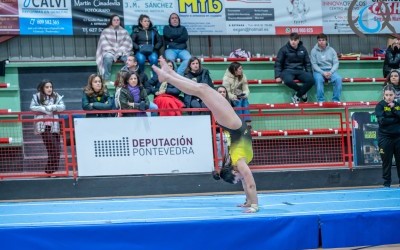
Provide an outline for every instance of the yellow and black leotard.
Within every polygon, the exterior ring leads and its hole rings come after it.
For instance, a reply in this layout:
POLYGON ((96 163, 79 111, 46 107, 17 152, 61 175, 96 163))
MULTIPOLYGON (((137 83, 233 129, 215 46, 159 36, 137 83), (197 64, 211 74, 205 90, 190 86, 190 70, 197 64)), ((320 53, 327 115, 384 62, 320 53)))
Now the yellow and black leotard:
POLYGON ((242 122, 242 126, 238 129, 234 130, 224 127, 223 128, 230 133, 230 138, 231 142, 230 144, 229 151, 231 158, 231 163, 233 166, 237 166, 237 163, 239 159, 244 158, 247 164, 251 161, 253 157, 252 140, 251 133, 246 124, 242 122))

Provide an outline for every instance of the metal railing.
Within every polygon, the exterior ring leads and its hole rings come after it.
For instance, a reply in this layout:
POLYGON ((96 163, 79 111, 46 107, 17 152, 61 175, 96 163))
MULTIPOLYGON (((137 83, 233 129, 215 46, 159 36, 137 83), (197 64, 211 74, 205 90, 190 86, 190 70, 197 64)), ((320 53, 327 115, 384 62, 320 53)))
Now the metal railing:
MULTIPOLYGON (((251 169, 259 170, 298 168, 353 167, 351 112, 356 110, 371 111, 375 103, 361 103, 335 104, 302 104, 298 105, 288 104, 265 104, 251 105, 252 130, 254 157, 250 165, 251 169)), ((75 117, 83 117, 88 113, 94 113, 83 111, 67 111, 59 113, 60 119, 33 119, 35 112, 0 112, 0 179, 10 178, 53 177, 69 176, 74 178, 78 177, 77 159, 73 121, 75 117), (42 134, 34 134, 34 126, 39 121, 60 123, 59 149, 49 148, 42 134)), ((212 117, 211 129, 213 139, 214 165, 217 170, 220 157, 217 148, 217 136, 221 136, 217 131, 218 126, 212 117)), ((137 111, 114 110, 110 111, 96 111, 97 114, 110 114, 114 116, 118 114, 134 113, 137 111)), ((184 113, 190 111, 209 111, 206 109, 181 109, 184 113)), ((159 109, 152 112, 159 112, 159 109)))

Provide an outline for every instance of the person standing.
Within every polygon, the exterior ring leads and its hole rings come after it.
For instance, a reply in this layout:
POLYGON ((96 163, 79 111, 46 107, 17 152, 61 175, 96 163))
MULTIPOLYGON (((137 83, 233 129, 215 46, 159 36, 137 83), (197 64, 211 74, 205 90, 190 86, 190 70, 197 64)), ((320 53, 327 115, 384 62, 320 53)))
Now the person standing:
POLYGON ((120 60, 125 63, 128 55, 132 52, 132 41, 130 36, 126 29, 124 29, 121 25, 120 17, 117 15, 112 15, 106 27, 102 32, 99 39, 96 54, 96 61, 99 73, 103 78, 106 83, 111 82, 111 76, 112 64, 118 60, 120 60))
POLYGON ((45 173, 51 174, 58 170, 61 152, 60 133, 60 123, 51 119, 59 119, 57 112, 65 111, 65 106, 61 95, 54 91, 52 81, 45 79, 38 84, 37 89, 37 93, 33 95, 30 106, 30 110, 41 113, 42 114, 35 115, 34 119, 40 119, 42 120, 35 123, 35 134, 40 134, 48 154, 48 160, 45 169, 45 173))
POLYGON ((317 43, 311 51, 311 62, 313 70, 313 77, 314 77, 317 90, 317 102, 325 102, 324 89, 324 83, 328 80, 333 86, 333 93, 332 102, 340 102, 340 99, 342 87, 342 78, 337 71, 339 66, 339 62, 336 51, 331 47, 329 46, 327 37, 323 32, 317 36, 317 43))
POLYGON ((186 68, 187 68, 190 57, 191 59, 191 55, 187 48, 187 43, 189 36, 186 28, 180 24, 180 18, 176 13, 172 13, 169 18, 169 25, 165 26, 163 30, 164 42, 166 48, 165 55, 166 59, 174 62, 177 58, 181 59, 181 63, 177 69, 177 73, 183 76, 186 68))
POLYGON ((400 181, 400 104, 394 100, 395 96, 395 90, 393 85, 389 84, 384 87, 383 92, 383 99, 376 105, 375 109, 375 113, 378 120, 379 127, 378 132, 378 140, 379 152, 382 160, 383 180, 384 180, 383 185, 385 187, 390 187, 392 182, 391 173, 393 155, 394 155, 397 169, 398 177, 400 181))
POLYGON ((387 76, 384 85, 385 86, 389 84, 392 84, 394 89, 395 89, 395 100, 396 102, 400 102, 400 70, 393 69, 390 72, 387 76))
POLYGON ((275 71, 275 81, 279 83, 283 81, 284 84, 290 88, 296 91, 292 97, 292 103, 299 103, 300 101, 307 102, 308 100, 307 92, 311 89, 314 84, 314 79, 312 73, 312 69, 310 59, 307 51, 300 39, 299 33, 291 33, 287 44, 282 47, 279 51, 274 65, 275 71), (302 82, 302 87, 293 81, 297 79, 302 82))

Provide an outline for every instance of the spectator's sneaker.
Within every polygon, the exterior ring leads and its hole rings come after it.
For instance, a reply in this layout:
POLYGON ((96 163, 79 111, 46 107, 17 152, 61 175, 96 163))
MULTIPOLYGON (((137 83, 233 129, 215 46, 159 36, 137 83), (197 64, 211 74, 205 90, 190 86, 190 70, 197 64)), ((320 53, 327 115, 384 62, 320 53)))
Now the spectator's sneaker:
POLYGON ((292 99, 292 103, 296 104, 300 103, 300 98, 296 96, 296 92, 291 98, 292 99))
POLYGON ((301 96, 301 100, 305 103, 309 102, 308 101, 308 98, 307 93, 301 96))

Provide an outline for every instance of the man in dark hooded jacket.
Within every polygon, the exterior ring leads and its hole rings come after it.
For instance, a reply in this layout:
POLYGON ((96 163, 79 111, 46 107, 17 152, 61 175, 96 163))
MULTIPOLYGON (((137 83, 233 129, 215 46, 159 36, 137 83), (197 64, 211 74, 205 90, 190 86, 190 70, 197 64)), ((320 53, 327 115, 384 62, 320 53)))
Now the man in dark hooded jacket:
POLYGON ((187 50, 187 46, 186 42, 188 41, 189 36, 186 28, 180 24, 180 18, 176 13, 172 13, 169 18, 169 25, 165 26, 163 30, 164 41, 166 50, 165 51, 165 55, 166 59, 174 62, 178 57, 181 61, 181 65, 177 68, 177 74, 183 75, 188 65, 189 60, 191 56, 190 52, 187 50))
POLYGON ((302 99, 303 103, 308 101, 307 92, 311 89, 314 84, 314 79, 312 73, 312 68, 309 56, 307 51, 300 40, 298 33, 291 33, 290 36, 289 42, 280 49, 277 56, 275 63, 275 78, 276 82, 282 82, 287 86, 296 91, 292 97, 292 103, 299 103, 302 99), (302 84, 301 86, 294 82, 294 80, 299 80, 302 84))

